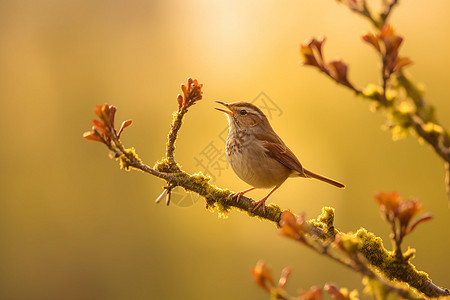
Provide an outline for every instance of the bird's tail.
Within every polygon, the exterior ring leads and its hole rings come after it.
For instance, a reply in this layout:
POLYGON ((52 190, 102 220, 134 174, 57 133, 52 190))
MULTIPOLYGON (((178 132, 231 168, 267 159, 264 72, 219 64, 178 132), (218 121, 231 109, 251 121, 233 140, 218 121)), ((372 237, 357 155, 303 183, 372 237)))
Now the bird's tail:
POLYGON ((305 174, 307 178, 314 178, 332 185, 339 188, 345 188, 345 185, 341 183, 326 177, 320 175, 312 172, 306 169, 303 169, 304 173, 305 174))

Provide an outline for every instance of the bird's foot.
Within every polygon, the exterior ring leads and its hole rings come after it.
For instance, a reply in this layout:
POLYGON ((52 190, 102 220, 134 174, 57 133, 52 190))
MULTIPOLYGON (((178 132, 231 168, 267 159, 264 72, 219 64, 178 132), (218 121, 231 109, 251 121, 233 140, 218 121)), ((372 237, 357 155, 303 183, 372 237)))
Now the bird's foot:
POLYGON ((236 200, 237 204, 239 202, 240 198, 244 193, 242 192, 238 192, 234 194, 231 196, 232 201, 233 200, 236 200))
POLYGON ((255 212, 261 205, 262 207, 264 216, 266 212, 265 205, 266 200, 270 197, 273 192, 279 188, 279 185, 273 188, 267 196, 260 200, 253 203, 254 207, 252 211, 253 212, 255 212))
POLYGON ((239 202, 241 196, 248 192, 249 192, 255 189, 254 187, 240 192, 238 192, 232 195, 231 199, 232 197, 232 199, 236 199, 236 202, 239 202))
POLYGON ((267 199, 267 197, 266 197, 261 200, 257 201, 253 203, 254 207, 252 210, 252 212, 255 212, 261 205, 262 207, 264 216, 266 212, 265 205, 265 203, 267 199))

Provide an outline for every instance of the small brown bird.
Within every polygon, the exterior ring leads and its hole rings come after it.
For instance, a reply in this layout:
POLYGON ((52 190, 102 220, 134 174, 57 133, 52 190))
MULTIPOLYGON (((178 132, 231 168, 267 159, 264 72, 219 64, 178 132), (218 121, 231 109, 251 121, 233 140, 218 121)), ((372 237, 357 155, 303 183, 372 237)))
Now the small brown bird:
POLYGON ((273 188, 268 195, 259 201, 255 202, 253 211, 262 206, 265 214, 265 202, 274 191, 289 177, 295 177, 314 178, 330 184, 340 188, 345 188, 344 184, 312 172, 302 167, 301 163, 293 153, 273 130, 267 118, 261 110, 253 104, 245 102, 236 102, 228 104, 217 100, 216 102, 225 106, 228 110, 217 108, 216 109, 223 112, 227 115, 229 127, 229 132, 226 145, 226 153, 227 159, 233 170, 242 180, 252 186, 252 188, 239 192, 232 196, 238 201, 242 195, 257 188, 273 188))

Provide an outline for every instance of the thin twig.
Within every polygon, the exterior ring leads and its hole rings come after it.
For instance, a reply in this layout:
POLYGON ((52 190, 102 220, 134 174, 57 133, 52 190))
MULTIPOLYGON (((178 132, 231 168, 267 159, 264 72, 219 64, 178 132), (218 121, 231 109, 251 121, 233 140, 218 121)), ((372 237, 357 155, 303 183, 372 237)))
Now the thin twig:
POLYGON ((381 78, 382 76, 382 92, 381 99, 379 99, 379 100, 384 107, 388 107, 392 105, 392 104, 387 98, 387 88, 389 79, 391 74, 387 72, 387 64, 386 57, 383 56, 382 59, 381 78))
POLYGON ((450 163, 450 149, 448 145, 447 146, 448 140, 448 135, 446 129, 436 123, 434 123, 442 128, 442 132, 430 131, 425 128, 426 124, 417 114, 408 114, 409 120, 415 132, 429 144, 432 146, 435 151, 445 162, 450 163))
MULTIPOLYGON (((416 107, 419 114, 426 112, 431 108, 423 97, 422 93, 416 86, 405 74, 402 70, 399 70, 399 71, 395 73, 395 77, 400 86, 402 86, 405 91, 410 99, 412 99, 416 107)), ((423 115, 419 115, 423 118, 426 117, 423 115)), ((432 121, 436 121, 434 120, 429 120, 432 121)))
POLYGON ((380 22, 382 26, 380 28, 387 22, 388 17, 389 17, 391 12, 394 7, 398 2, 398 0, 393 0, 388 4, 385 3, 384 11, 381 13, 380 14, 380 22))
POLYGON ((366 18, 376 28, 380 29, 386 24, 387 20, 391 13, 394 7, 398 2, 398 0, 393 0, 389 3, 386 1, 382 1, 384 2, 384 6, 381 12, 375 17, 368 5, 366 0, 362 0, 362 8, 354 5, 355 4, 347 4, 347 7, 352 11, 366 18))
POLYGON ((187 109, 185 106, 181 106, 178 111, 174 114, 173 121, 171 125, 171 128, 168 137, 168 141, 166 151, 166 156, 170 164, 176 165, 174 157, 175 146, 175 142, 177 138, 177 136, 182 124, 182 120, 184 116, 187 111, 187 109))
POLYGON ((356 95, 364 95, 361 89, 360 89, 356 87, 352 84, 345 83, 340 81, 336 79, 326 67, 322 67, 322 66, 318 68, 321 71, 334 81, 339 84, 348 88, 353 91, 356 95))

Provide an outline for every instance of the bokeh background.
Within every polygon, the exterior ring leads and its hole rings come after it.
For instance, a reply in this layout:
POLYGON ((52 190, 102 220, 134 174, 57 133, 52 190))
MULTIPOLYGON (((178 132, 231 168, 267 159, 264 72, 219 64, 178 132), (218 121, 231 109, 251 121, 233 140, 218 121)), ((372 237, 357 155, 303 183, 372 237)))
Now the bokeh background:
MULTIPOLYGON (((205 209, 203 199, 192 198, 195 204, 185 207, 153 203, 162 190, 163 181, 139 172, 124 172, 108 155, 107 147, 81 139, 82 133, 90 129, 95 105, 107 102, 118 107, 117 120, 133 119, 133 126, 127 129, 123 137, 126 147, 134 146, 142 159, 151 165, 164 155, 166 138, 180 83, 192 76, 204 84, 204 98, 187 115, 177 143, 176 158, 189 173, 202 170, 195 160, 212 140, 223 152, 224 146, 217 138, 226 126, 225 117, 213 109, 215 101, 253 100, 262 92, 279 107, 282 114, 271 119, 273 126, 306 167, 344 182, 348 186, 344 191, 310 180, 289 180, 270 199, 281 206, 314 218, 326 204, 336 207, 336 227, 343 231, 356 231, 361 225, 383 237, 389 247, 388 227, 380 217, 373 195, 380 191, 399 191, 404 198, 417 197, 436 219, 418 227, 403 243, 417 249, 416 266, 430 274, 435 283, 449 287, 450 214, 443 182, 443 164, 431 148, 418 142, 414 136, 393 143, 390 132, 380 130, 386 118, 382 113, 370 113, 369 105, 316 71, 300 65, 299 44, 311 36, 327 35, 326 58, 342 57, 350 66, 350 79, 360 87, 380 80, 376 53, 359 37, 371 27, 367 22, 334 1, 284 0, 102 1, 68 0, 4 1, 0 3, 0 158, 0 299, 267 299, 268 295, 253 283, 250 270, 260 258, 266 260, 277 275, 287 264, 295 268, 287 288, 291 293, 330 281, 344 287, 362 289, 359 275, 277 234, 274 226, 233 211, 225 221, 205 209)), ((399 34, 406 38, 401 52, 415 61, 408 71, 425 86, 426 97, 437 109, 437 116, 450 129, 449 75, 450 63, 450 1, 401 1, 390 19, 399 34)), ((249 188, 227 169, 214 179, 216 184, 236 191, 249 188)), ((258 199, 268 191, 256 191, 251 195, 258 199)))

